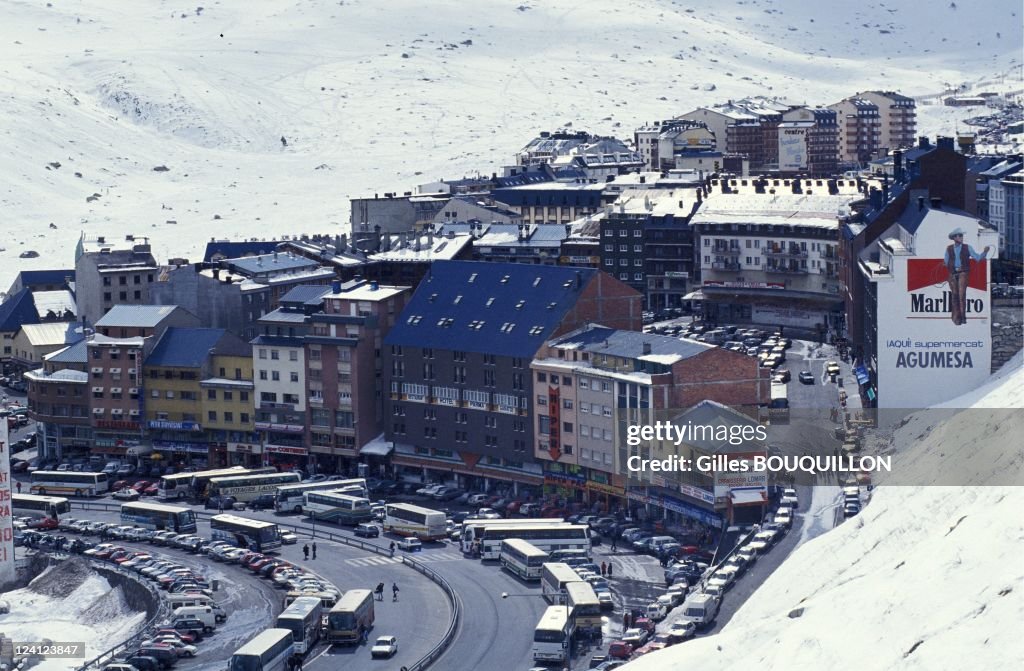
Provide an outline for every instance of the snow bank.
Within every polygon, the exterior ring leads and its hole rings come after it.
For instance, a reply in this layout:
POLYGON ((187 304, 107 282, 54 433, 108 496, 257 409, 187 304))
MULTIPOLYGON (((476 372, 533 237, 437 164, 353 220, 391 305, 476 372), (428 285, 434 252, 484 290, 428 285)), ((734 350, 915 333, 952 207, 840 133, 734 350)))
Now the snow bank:
MULTIPOLYGON (((1014 668, 1024 659, 1020 623, 1024 621, 1024 565, 1020 560, 1021 540, 1024 536, 1024 488, 996 486, 952 487, 876 487, 871 502, 858 517, 799 547, 735 615, 720 635, 697 639, 639 659, 626 666, 631 671, 668 671, 700 669, 755 668, 759 671, 817 671, 824 668, 893 669, 1014 668)), ((976 475, 989 483, 1019 482, 1021 475, 1020 437, 1024 431, 1024 387, 1020 355, 988 384, 947 405, 955 407, 1019 409, 1002 415, 998 426, 961 421, 936 425, 916 416, 895 432, 896 454, 905 459, 954 455, 966 445, 993 446, 993 454, 1016 454, 1016 458, 995 461, 977 460, 976 475)))
MULTIPOLYGON (((25 588, 6 593, 3 598, 11 604, 11 613, 0 616, 0 631, 10 639, 23 642, 49 640, 56 642, 76 642, 85 644, 85 659, 91 658, 115 643, 127 638, 142 626, 146 618, 145 612, 134 611, 128 606, 121 588, 112 588, 109 582, 96 573, 83 561, 70 560, 49 568, 25 588)), ((32 668, 39 671, 62 671, 76 668, 84 659, 48 659, 32 668)))

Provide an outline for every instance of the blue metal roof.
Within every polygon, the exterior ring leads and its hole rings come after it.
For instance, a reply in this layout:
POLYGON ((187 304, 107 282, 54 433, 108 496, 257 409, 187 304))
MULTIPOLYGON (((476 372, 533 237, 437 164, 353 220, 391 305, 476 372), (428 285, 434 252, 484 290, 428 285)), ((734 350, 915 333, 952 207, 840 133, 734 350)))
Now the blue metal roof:
POLYGON ((596 269, 502 263, 458 261, 439 261, 432 264, 430 272, 422 281, 385 340, 385 344, 485 353, 517 357, 532 357, 577 301, 582 291, 597 273, 596 269))
POLYGON ((88 359, 88 340, 83 339, 63 349, 46 356, 46 360, 51 363, 63 363, 67 364, 80 363, 86 363, 88 359))
POLYGON ((521 206, 576 207, 598 208, 601 204, 602 190, 591 184, 579 184, 567 185, 559 182, 552 184, 550 188, 544 187, 496 189, 491 194, 494 200, 513 207, 521 206))
POLYGON ((272 253, 281 242, 274 240, 268 241, 214 241, 208 242, 204 253, 204 262, 210 262, 217 258, 232 259, 247 256, 252 256, 272 253))
POLYGON ((331 286, 317 285, 297 285, 291 289, 281 297, 280 304, 314 304, 319 305, 322 301, 322 297, 332 291, 331 286))
POLYGON ((96 327, 127 327, 154 328, 179 308, 175 305, 115 305, 102 317, 96 323, 96 327))
POLYGON ((18 273, 23 287, 27 287, 40 284, 63 285, 66 278, 70 277, 73 283, 75 279, 75 273, 74 269, 53 269, 49 270, 28 270, 18 273))
POLYGON ((31 291, 26 287, 13 295, 0 305, 0 331, 18 331, 23 324, 38 324, 40 320, 31 291))
POLYGON ((187 368, 195 368, 201 366, 213 350, 218 350, 218 346, 226 335, 225 329, 169 327, 165 330, 159 341, 145 361, 145 365, 187 368))

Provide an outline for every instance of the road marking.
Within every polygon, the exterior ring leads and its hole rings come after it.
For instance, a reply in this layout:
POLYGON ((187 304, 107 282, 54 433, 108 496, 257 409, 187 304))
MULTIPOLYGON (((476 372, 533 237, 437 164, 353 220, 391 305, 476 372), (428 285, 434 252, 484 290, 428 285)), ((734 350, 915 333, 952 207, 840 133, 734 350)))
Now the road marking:
MULTIPOLYGON (((353 558, 344 560, 344 563, 351 565, 358 566, 384 565, 403 562, 401 556, 392 557, 372 556, 364 556, 366 557, 353 558)), ((416 561, 425 562, 430 562, 453 561, 463 559, 462 555, 451 553, 440 552, 423 554, 417 553, 413 555, 405 555, 416 561)))

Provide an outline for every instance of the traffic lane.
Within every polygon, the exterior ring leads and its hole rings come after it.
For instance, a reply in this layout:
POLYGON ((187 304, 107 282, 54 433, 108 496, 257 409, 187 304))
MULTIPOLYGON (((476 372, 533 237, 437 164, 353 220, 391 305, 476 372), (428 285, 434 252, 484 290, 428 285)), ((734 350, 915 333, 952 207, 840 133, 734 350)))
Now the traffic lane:
POLYGON ((316 573, 343 592, 353 589, 373 589, 380 581, 385 584, 384 601, 375 601, 375 623, 368 635, 369 644, 353 646, 335 646, 314 653, 303 667, 314 670, 343 668, 347 670, 380 669, 381 660, 371 660, 369 649, 377 636, 394 635, 398 640, 398 653, 388 661, 395 668, 410 666, 425 655, 441 641, 451 621, 452 611, 447 596, 439 586, 420 573, 402 564, 400 558, 391 559, 322 539, 316 539, 317 559, 303 559, 302 546, 314 540, 300 535, 299 544, 283 547, 280 556, 297 565, 316 573), (399 588, 398 602, 392 600, 392 586, 395 582, 399 588))
MULTIPOLYGON (((526 669, 534 666, 532 659, 533 632, 548 603, 542 596, 539 584, 522 581, 510 574, 495 563, 485 563, 475 560, 444 563, 445 577, 460 596, 463 611, 458 632, 452 644, 445 653, 431 668, 440 671, 465 671, 471 669, 526 669), (508 598, 502 598, 503 593, 510 594, 508 598)), ((431 567, 441 570, 441 565, 431 567)))

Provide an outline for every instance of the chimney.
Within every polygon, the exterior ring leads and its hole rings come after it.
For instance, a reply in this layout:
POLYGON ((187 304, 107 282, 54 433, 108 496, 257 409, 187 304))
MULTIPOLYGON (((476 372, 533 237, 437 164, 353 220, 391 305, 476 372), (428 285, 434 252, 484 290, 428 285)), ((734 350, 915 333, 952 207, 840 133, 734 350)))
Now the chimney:
POLYGON ((942 199, 939 197, 930 197, 930 207, 933 209, 942 209, 942 199))
POLYGON ((946 149, 950 151, 955 151, 954 139, 951 137, 942 136, 938 136, 936 146, 940 149, 946 149))
POLYGON ((639 179, 639 183, 641 184, 645 184, 646 182, 646 176, 644 175, 640 175, 639 179))
POLYGON ((893 152, 893 156, 894 184, 900 184, 903 180, 903 150, 898 149, 893 152))
POLYGON ((219 280, 220 268, 215 267, 214 269, 213 267, 213 277, 215 280, 219 280))
POLYGON ((642 355, 650 355, 652 352, 652 346, 650 342, 642 342, 642 355))
POLYGON ((921 196, 920 195, 917 199, 918 203, 918 210, 920 211, 924 209, 925 205, 925 197, 921 196))
POLYGON ((370 290, 372 291, 376 291, 379 289, 379 285, 377 281, 371 281, 370 284, 370 290))
POLYGON ((341 293, 341 280, 333 280, 331 283, 331 290, 333 294, 337 294, 341 293))
POLYGON ((919 136, 919 142, 918 149, 930 149, 931 145, 928 136, 919 136))
POLYGON ((572 226, 566 223, 565 228, 565 233, 566 237, 570 237, 571 236, 572 226))
POLYGON ((274 263, 277 263, 278 261, 278 251, 275 250, 273 253, 273 259, 274 263))

